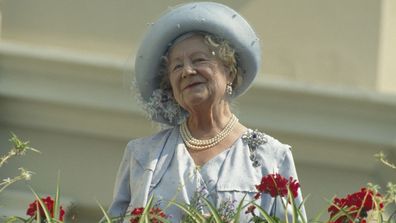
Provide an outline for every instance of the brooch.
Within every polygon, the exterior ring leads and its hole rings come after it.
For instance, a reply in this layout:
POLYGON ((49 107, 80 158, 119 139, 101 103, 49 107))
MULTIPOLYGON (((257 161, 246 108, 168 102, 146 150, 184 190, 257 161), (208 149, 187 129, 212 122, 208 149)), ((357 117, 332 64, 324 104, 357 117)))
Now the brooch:
POLYGON ((242 135, 242 138, 243 142, 248 144, 250 155, 249 157, 252 162, 253 167, 257 167, 261 165, 261 164, 257 159, 256 151, 259 146, 267 142, 268 141, 264 134, 256 129, 257 130, 250 130, 250 128, 247 132, 242 135))

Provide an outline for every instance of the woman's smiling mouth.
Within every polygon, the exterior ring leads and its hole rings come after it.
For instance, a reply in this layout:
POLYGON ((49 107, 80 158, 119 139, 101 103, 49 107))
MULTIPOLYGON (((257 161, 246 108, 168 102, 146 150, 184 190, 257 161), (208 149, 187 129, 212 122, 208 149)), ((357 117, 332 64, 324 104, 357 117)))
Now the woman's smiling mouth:
POLYGON ((191 83, 184 87, 183 90, 185 90, 196 86, 205 83, 203 82, 193 82, 195 83, 191 83))

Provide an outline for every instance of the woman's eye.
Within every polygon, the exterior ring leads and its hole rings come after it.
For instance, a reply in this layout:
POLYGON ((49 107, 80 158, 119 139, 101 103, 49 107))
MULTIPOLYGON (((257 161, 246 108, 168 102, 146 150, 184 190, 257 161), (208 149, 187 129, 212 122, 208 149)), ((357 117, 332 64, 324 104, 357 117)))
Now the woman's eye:
POLYGON ((206 61, 206 59, 204 58, 197 58, 192 61, 195 63, 197 63, 206 61))
POLYGON ((183 66, 181 64, 177 64, 175 65, 174 65, 172 70, 177 70, 181 68, 183 66))

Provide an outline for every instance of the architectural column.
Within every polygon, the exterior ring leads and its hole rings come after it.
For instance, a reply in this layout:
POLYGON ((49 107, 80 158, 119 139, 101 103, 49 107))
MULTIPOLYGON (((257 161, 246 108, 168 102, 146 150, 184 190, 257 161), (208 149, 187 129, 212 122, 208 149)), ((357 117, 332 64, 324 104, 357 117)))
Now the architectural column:
POLYGON ((380 39, 379 58, 377 89, 382 92, 392 93, 396 93, 396 65, 395 61, 396 55, 396 2, 393 0, 383 0, 382 5, 380 39))
POLYGON ((2 31, 2 15, 0 10, 0 39, 1 41, 2 31))

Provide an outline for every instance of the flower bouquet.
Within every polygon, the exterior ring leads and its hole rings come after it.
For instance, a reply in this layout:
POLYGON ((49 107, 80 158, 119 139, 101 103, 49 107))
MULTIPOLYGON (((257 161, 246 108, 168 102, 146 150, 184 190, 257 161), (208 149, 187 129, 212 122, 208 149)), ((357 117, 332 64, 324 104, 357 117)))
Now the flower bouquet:
MULTIPOLYGON (((364 223, 368 222, 387 223, 396 222, 396 184, 388 183, 386 192, 383 196, 379 192, 379 186, 370 184, 356 192, 340 198, 335 196, 329 203, 328 212, 330 218, 326 221, 320 221, 321 215, 309 220, 304 217, 302 209, 306 199, 300 204, 296 204, 294 200, 298 195, 300 184, 293 178, 288 179, 276 172, 262 177, 261 181, 255 186, 257 190, 253 201, 245 201, 245 197, 237 204, 231 201, 222 202, 217 208, 204 195, 197 198, 201 205, 179 203, 174 201, 169 201, 169 205, 174 205, 184 212, 185 216, 182 221, 186 223, 236 223, 243 219, 250 219, 249 222, 256 223, 263 222, 268 223, 309 222, 348 223, 364 223), (276 201, 268 213, 259 205, 254 202, 266 193, 276 201), (277 213, 285 213, 284 217, 277 215, 277 213), (206 208, 206 212, 202 212, 202 207, 206 208)), ((59 176, 58 184, 54 200, 51 196, 41 197, 30 187, 35 200, 27 206, 26 217, 13 216, 7 218, 6 223, 16 222, 33 223, 62 223, 65 218, 65 211, 60 204, 59 176)), ((119 222, 144 223, 152 222, 157 223, 165 223, 172 222, 172 216, 169 215, 154 202, 154 198, 151 196, 145 207, 136 207, 125 216, 113 218, 108 215, 102 205, 98 204, 104 215, 102 222, 109 223, 119 222)), ((40 152, 29 146, 29 142, 23 142, 13 133, 10 142, 14 145, 10 152, 0 158, 0 168, 12 157, 23 155, 28 151, 40 152)), ((21 175, 5 179, 0 184, 0 192, 16 182, 22 180, 30 181, 32 172, 20 167, 21 175)), ((387 160, 384 154, 380 153, 375 155, 381 162, 391 168, 396 170, 396 166, 387 160)))

